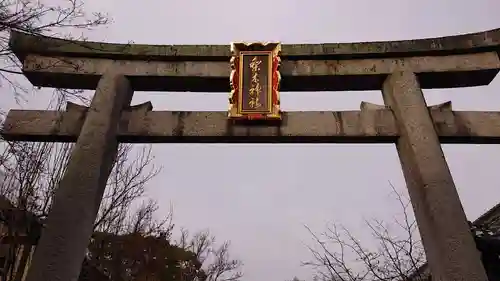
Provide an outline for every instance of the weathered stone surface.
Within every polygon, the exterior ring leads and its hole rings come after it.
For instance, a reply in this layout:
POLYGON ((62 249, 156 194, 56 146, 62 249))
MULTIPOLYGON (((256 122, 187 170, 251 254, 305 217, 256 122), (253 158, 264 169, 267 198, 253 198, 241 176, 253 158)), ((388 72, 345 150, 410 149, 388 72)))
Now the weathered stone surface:
MULTIPOLYGON (((387 57, 431 56, 482 52, 499 49, 500 43, 500 28, 488 31, 454 36, 424 39, 396 41, 376 42, 339 43, 282 45, 282 54, 285 60, 297 60, 306 57, 319 60, 330 59, 341 59, 387 57)), ((230 57, 229 41, 227 45, 151 45, 129 44, 116 44, 97 42, 75 42, 47 37, 29 35, 24 33, 12 31, 10 41, 10 46, 14 53, 23 61, 26 54, 36 54, 52 56, 85 57, 104 57, 117 60, 143 60, 212 61, 229 61, 230 57)))
MULTIPOLYGON (((370 140, 370 137, 393 139, 397 136, 392 120, 392 115, 390 111, 380 112, 375 111, 317 112, 287 112, 283 114, 284 120, 281 126, 241 126, 233 124, 227 117, 227 112, 179 112, 157 111, 141 112, 123 112, 122 119, 127 120, 126 125, 120 127, 119 138, 120 142, 240 142, 244 141, 255 142, 275 142, 279 139, 284 141, 301 142, 360 141, 365 138, 364 142, 381 141, 376 139, 370 140)), ((84 111, 61 112, 51 111, 19 110, 11 110, 6 120, 3 137, 10 140, 54 141, 74 141, 78 135, 85 115, 84 111)))
MULTIPOLYGON (((486 52, 477 54, 376 59, 332 60, 310 60, 284 61, 280 69, 282 77, 281 91, 367 90, 379 90, 385 77, 397 69, 412 71, 419 74, 423 88, 435 88, 476 86, 490 83, 500 69, 500 60, 496 52, 486 52)), ((101 75, 111 67, 119 66, 121 70, 130 80, 134 89, 143 91, 152 90, 162 91, 215 92, 230 92, 228 79, 230 72, 229 62, 171 61, 140 61, 128 60, 116 61, 111 59, 91 58, 43 57, 38 55, 29 55, 25 58, 23 72, 35 86, 41 86, 86 89, 94 89, 101 75)))
MULTIPOLYGON (((399 135, 391 110, 381 105, 361 103, 362 111, 316 112, 284 112, 284 121, 281 126, 255 127, 244 127, 235 125, 227 120, 227 112, 182 112, 150 111, 151 105, 147 103, 127 109, 123 114, 118 136, 120 142, 145 143, 170 142, 190 142, 194 143, 213 142, 335 142, 394 143, 399 135)), ((82 126, 86 110, 82 106, 80 110, 70 109, 65 112, 29 110, 11 110, 7 117, 2 135, 8 140, 31 141, 51 141, 72 142, 76 140, 82 126)), ((451 111, 451 102, 429 107, 440 140, 444 143, 500 143, 500 112, 451 111)))
POLYGON ((69 105, 69 112, 79 116, 80 128, 79 135, 71 154, 67 169, 56 191, 54 202, 48 216, 47 226, 43 231, 27 276, 27 281, 58 281, 77 280, 93 228, 93 226, 111 168, 115 158, 118 145, 116 134, 121 117, 122 109, 128 105, 132 97, 132 92, 129 81, 122 75, 111 71, 102 76, 89 109, 83 109, 74 105, 69 105))
MULTIPOLYGON (((466 217, 452 177, 444 156, 431 114, 426 106, 424 97, 415 74, 407 71, 392 73, 384 83, 383 92, 385 104, 391 106, 400 135, 396 143, 397 148, 412 204, 423 242, 431 271, 433 280, 476 281, 487 281, 487 277, 468 226, 466 217)), ((454 113, 445 106, 441 106, 437 109, 451 117, 454 113)))

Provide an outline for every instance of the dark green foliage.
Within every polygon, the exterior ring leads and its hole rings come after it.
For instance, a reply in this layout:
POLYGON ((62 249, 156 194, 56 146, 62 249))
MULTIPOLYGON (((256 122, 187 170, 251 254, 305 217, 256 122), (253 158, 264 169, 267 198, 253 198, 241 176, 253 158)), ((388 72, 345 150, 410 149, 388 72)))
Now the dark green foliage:
POLYGON ((201 264, 193 253, 171 244, 165 237, 159 236, 144 236, 137 234, 116 235, 100 232, 95 232, 89 246, 89 261, 110 277, 110 280, 117 281, 146 280, 170 281, 173 280, 205 280, 205 274, 201 269, 201 264))

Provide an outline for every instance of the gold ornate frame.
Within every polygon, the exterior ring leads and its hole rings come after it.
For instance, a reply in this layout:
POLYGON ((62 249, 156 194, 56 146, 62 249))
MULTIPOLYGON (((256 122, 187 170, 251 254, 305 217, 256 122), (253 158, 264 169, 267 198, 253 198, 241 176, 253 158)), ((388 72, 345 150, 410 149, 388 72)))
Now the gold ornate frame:
POLYGON ((281 120, 280 101, 279 89, 281 78, 279 71, 281 63, 280 55, 281 53, 281 44, 278 42, 273 43, 269 42, 263 43, 262 42, 248 43, 243 42, 241 43, 231 43, 231 48, 232 56, 230 63, 232 69, 230 79, 231 92, 229 98, 229 103, 228 118, 233 119, 260 120, 281 120), (266 110, 256 111, 247 111, 243 110, 243 76, 244 74, 243 57, 247 55, 268 55, 267 81, 268 85, 266 95, 268 105, 266 110))

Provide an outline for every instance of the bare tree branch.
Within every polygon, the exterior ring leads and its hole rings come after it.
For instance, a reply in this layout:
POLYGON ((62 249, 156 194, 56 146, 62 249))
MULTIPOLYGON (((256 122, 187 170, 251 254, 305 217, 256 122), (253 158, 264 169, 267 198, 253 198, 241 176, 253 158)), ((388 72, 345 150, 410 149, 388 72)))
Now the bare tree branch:
POLYGON ((302 264, 316 269, 315 280, 324 281, 400 281, 404 280, 421 281, 426 280, 427 276, 418 276, 418 270, 425 262, 425 254, 421 243, 418 239, 417 226, 411 215, 409 200, 402 195, 391 185, 402 210, 403 220, 395 218, 391 225, 379 220, 365 221, 372 233, 372 237, 377 243, 377 247, 373 249, 365 246, 347 228, 337 224, 330 226, 320 235, 316 234, 306 226, 314 240, 316 247, 309 247, 313 259, 302 264), (395 231, 389 226, 397 226, 400 231, 395 231))
MULTIPOLYGON (((22 76, 21 64, 10 48, 9 43, 10 31, 17 31, 38 36, 52 36, 64 38, 71 42, 75 40, 84 40, 83 32, 108 24, 110 21, 108 15, 101 12, 97 12, 89 13, 85 11, 85 4, 84 0, 58 0, 54 1, 32 0, 0 0, 0 86, 8 88, 14 95, 17 102, 22 101, 24 96, 31 90, 17 80, 22 76)), ((82 91, 78 90, 56 90, 56 93, 70 96, 79 97, 82 91)))
POLYGON ((215 238, 208 230, 206 230, 195 233, 191 238, 188 231, 184 229, 181 229, 181 235, 176 245, 186 250, 194 253, 197 258, 202 264, 202 268, 204 271, 206 281, 239 281, 243 275, 241 268, 243 264, 240 260, 231 258, 229 254, 230 242, 226 241, 217 248, 215 238))

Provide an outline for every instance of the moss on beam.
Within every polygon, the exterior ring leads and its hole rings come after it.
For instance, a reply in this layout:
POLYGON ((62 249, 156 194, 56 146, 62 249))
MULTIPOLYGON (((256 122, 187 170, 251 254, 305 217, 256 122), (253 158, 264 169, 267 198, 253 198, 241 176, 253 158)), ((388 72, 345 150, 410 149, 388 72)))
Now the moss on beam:
MULTIPOLYGON (((412 40, 377 42, 341 43, 309 44, 299 44, 283 45, 282 54, 284 58, 290 60, 307 59, 311 60, 365 58, 400 57, 473 53, 493 50, 500 51, 500 28, 488 31, 468 34, 434 38, 412 40)), ((119 44, 96 42, 73 41, 43 36, 39 36, 13 31, 10 38, 10 47, 22 62, 27 54, 37 54, 51 56, 90 57, 104 57, 112 59, 176 61, 182 60, 199 61, 228 61, 230 56, 229 43, 225 45, 155 45, 133 44, 119 44)))

